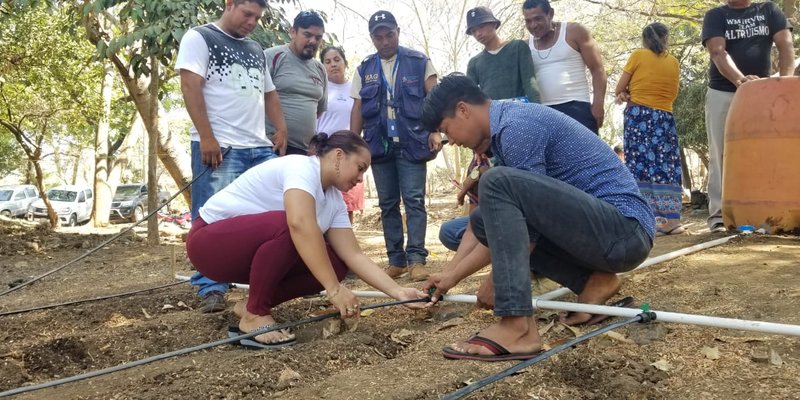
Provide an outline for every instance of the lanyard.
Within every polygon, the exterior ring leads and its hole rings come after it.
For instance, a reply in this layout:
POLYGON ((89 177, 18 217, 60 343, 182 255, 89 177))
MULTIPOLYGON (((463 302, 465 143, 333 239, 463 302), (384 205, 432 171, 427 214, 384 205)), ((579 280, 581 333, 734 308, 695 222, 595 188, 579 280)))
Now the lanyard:
MULTIPOLYGON (((376 57, 377 62, 379 71, 383 84, 387 90, 387 97, 390 104, 393 100, 393 87, 389 83, 385 76, 384 77, 383 69, 380 57, 376 57)), ((396 74, 399 62, 399 54, 397 54, 392 70, 392 77, 396 78, 396 74)))

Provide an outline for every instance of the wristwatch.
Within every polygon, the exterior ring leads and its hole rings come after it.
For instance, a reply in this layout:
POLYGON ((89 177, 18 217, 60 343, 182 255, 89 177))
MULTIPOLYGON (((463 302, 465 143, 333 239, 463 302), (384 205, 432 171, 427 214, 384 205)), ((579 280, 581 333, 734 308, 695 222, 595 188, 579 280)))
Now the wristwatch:
POLYGON ((475 180, 479 179, 480 173, 480 171, 478 167, 477 167, 471 171, 469 175, 470 178, 474 180, 475 180))

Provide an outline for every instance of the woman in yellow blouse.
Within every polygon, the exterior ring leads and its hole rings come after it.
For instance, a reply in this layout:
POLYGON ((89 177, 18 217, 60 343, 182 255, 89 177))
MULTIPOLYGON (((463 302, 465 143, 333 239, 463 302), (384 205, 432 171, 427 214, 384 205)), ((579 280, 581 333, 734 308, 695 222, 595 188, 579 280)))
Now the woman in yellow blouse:
POLYGON ((680 150, 672 106, 678 94, 680 67, 677 59, 668 53, 668 28, 663 24, 656 21, 643 29, 643 47, 632 52, 617 85, 615 92, 618 104, 628 102, 624 114, 624 161, 637 181, 642 195, 647 198, 656 217, 657 234, 677 234, 685 231, 680 222, 682 187, 680 150))

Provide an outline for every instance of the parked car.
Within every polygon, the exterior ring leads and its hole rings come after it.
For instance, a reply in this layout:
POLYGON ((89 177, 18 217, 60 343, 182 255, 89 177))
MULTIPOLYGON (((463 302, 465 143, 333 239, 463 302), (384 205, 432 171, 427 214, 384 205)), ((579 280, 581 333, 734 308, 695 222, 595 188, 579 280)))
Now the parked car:
MULTIPOLYGON (((48 190, 47 197, 58 215, 61 222, 69 226, 74 226, 90 219, 93 208, 93 188, 86 186, 65 185, 67 186, 59 186, 48 190)), ((28 209, 30 215, 34 218, 38 218, 47 217, 47 210, 42 199, 39 199, 31 204, 28 209)))
MULTIPOLYGON (((132 184, 127 184, 118 186, 112 200, 109 218, 111 220, 128 220, 133 223, 141 220, 148 211, 147 202, 148 192, 147 185, 143 183, 136 183, 132 184)), ((169 192, 159 191, 157 196, 160 204, 164 204, 169 197, 169 192)))
POLYGON ((34 201, 39 198, 39 193, 35 186, 31 185, 6 185, 0 187, 0 215, 8 217, 17 217, 25 215, 30 204, 34 201))

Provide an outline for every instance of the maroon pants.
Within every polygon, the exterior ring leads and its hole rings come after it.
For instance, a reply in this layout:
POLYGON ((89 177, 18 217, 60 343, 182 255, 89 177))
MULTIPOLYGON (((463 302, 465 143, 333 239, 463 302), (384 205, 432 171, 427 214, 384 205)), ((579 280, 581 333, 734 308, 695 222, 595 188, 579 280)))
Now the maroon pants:
MULTIPOLYGON (((269 315, 272 308, 286 301, 306 295, 317 293, 323 288, 301 259, 292 241, 284 211, 272 211, 267 213, 240 216, 208 224, 199 218, 194 221, 187 238, 187 250, 188 256, 195 268, 204 275, 218 282, 249 283, 250 287, 247 311, 257 315, 269 315)), ((348 269, 328 244, 327 251, 337 277, 341 282, 348 269)))

